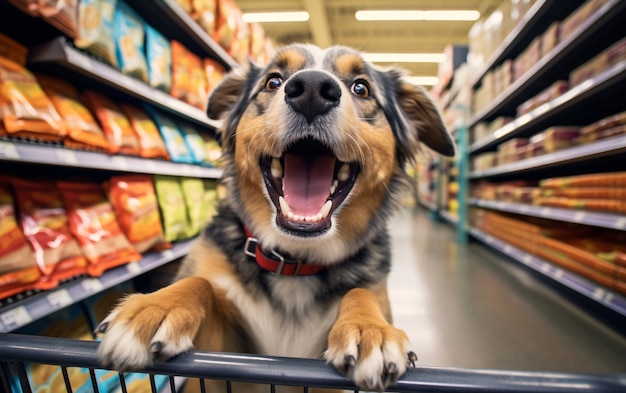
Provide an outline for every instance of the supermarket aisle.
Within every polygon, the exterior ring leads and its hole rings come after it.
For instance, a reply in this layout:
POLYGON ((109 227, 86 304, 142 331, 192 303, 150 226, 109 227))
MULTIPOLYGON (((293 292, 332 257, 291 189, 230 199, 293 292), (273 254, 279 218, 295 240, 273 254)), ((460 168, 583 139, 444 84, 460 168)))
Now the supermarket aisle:
POLYGON ((587 372, 626 372, 626 339, 605 327, 539 281, 529 273, 495 255, 478 243, 472 242, 465 247, 455 244, 453 228, 447 224, 432 221, 424 210, 405 209, 395 216, 389 225, 392 236, 394 264, 389 283, 391 301, 396 325, 404 329, 408 333, 421 366, 434 366, 544 371, 587 372))

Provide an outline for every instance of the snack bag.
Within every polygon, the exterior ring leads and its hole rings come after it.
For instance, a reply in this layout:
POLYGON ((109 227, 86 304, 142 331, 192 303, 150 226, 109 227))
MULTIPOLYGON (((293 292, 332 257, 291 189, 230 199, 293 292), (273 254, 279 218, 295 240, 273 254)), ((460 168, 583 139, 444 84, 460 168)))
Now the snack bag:
POLYGON ((203 179, 204 191, 203 203, 205 207, 206 223, 211 222, 212 218, 216 213, 216 209, 218 201, 217 182, 214 180, 207 179, 203 179))
POLYGON ((146 158, 157 158, 169 160, 169 156, 165 144, 162 139, 157 127, 148 114, 143 110, 137 107, 130 105, 123 104, 119 106, 130 122, 139 143, 139 156, 146 158))
POLYGON ((205 154, 204 139, 200 135, 196 129, 191 123, 184 121, 180 121, 178 124, 188 150, 192 158, 192 161, 197 164, 202 164, 205 160, 205 154))
POLYGON ((87 264, 80 247, 70 230, 68 220, 68 215, 58 190, 53 182, 35 181, 29 181, 13 178, 12 182, 18 206, 18 215, 21 227, 25 237, 34 253, 39 268, 44 277, 37 284, 38 289, 50 289, 56 286, 59 281, 86 273, 87 264))
POLYGON ((189 59, 189 82, 188 91, 186 95, 186 102, 205 111, 208 101, 208 96, 206 84, 206 75, 200 58, 189 51, 188 55, 189 59))
POLYGON ((156 124, 164 141, 170 157, 173 162, 186 163, 192 163, 193 159, 189 152, 182 135, 176 123, 170 118, 155 110, 147 108, 156 124))
POLYGON ((187 210, 187 215, 189 224, 187 228, 187 237, 192 237, 199 233, 202 228, 209 218, 206 204, 205 203, 205 191, 202 179, 194 178, 181 178, 180 182, 184 197, 187 210))
POLYGON ((118 153, 132 155, 139 155, 140 147, 134 131, 129 121, 118 106, 114 102, 102 95, 93 91, 89 90, 84 93, 85 102, 96 116, 106 135, 109 143, 109 153, 112 154, 118 153))
POLYGON ((117 67, 117 61, 115 53, 115 43, 113 39, 113 24, 117 0, 81 0, 78 9, 78 38, 73 42, 77 47, 87 51, 111 65, 117 67))
POLYGON ((160 218, 158 205, 152 177, 147 175, 128 175, 126 176, 113 176, 108 183, 109 197, 114 207, 120 227, 137 252, 142 253, 154 248, 159 249, 168 248, 169 245, 165 242, 160 218))
POLYGON ((204 140, 205 158, 205 163, 209 166, 216 167, 220 167, 220 161, 222 153, 221 147, 214 137, 206 133, 202 133, 201 136, 204 140))
POLYGON ((223 48, 228 51, 231 47, 236 38, 237 29, 238 25, 237 20, 237 13, 240 12, 235 3, 231 0, 217 0, 217 13, 215 34, 213 35, 213 39, 223 48))
POLYGON ((154 180, 155 188, 163 222, 163 227, 165 235, 165 240, 170 241, 183 240, 188 237, 188 229, 189 225, 185 203, 185 199, 179 182, 176 177, 160 175, 155 175, 154 180))
POLYGON ((91 113, 80 100, 77 90, 70 84, 60 79, 39 75, 36 77, 44 90, 52 101, 55 107, 66 123, 67 134, 63 141, 66 146, 70 147, 90 150, 105 151, 109 150, 109 143, 104 133, 91 113))
POLYGON ((68 211, 69 221, 71 230, 78 240, 88 261, 87 272, 93 276, 99 276, 106 270, 133 261, 141 260, 141 255, 137 253, 120 228, 111 204, 107 199, 100 184, 95 183, 57 182, 58 186, 68 211))
POLYGON ((0 58, 0 112, 3 123, 4 129, 10 136, 23 137, 30 137, 41 140, 59 142, 66 134, 65 125, 61 117, 50 100, 42 89, 34 75, 21 65, 5 58, 0 58))
POLYGON ((145 24, 146 40, 146 52, 148 71, 148 82, 150 86, 168 92, 170 91, 172 84, 172 52, 170 42, 160 33, 149 25, 145 24))
POLYGON ((25 291, 34 287, 33 285, 41 276, 35 257, 20 228, 15 217, 14 201, 10 188, 10 184, 8 178, 1 177, 0 180, 0 299, 25 291))
POLYGON ((148 72, 146 60, 144 53, 144 42, 145 38, 144 23, 142 19, 124 2, 118 1, 114 19, 114 28, 113 32, 116 45, 116 52, 118 64, 121 71, 126 74, 131 75, 145 82, 148 82, 148 72))
POLYGON ((216 15, 216 0, 191 0, 192 10, 191 17, 200 25, 209 36, 213 35, 215 31, 216 15))
POLYGON ((78 34, 78 6, 79 0, 38 0, 38 5, 37 10, 39 14, 51 24, 73 39, 77 38, 78 34))
POLYGON ((221 64, 216 61, 212 59, 205 58, 203 61, 204 72, 205 70, 207 92, 211 92, 222 80, 226 72, 225 68, 221 64))
POLYGON ((22 45, 16 41, 2 33, 0 33, 0 58, 4 58, 12 61, 20 65, 25 66, 28 54, 28 48, 22 45))

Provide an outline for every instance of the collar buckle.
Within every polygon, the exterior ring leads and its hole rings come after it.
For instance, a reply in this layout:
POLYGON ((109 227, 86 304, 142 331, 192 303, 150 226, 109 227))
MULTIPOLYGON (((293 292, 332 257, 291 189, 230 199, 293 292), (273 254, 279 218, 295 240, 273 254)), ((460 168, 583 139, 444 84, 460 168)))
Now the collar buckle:
POLYGON ((257 238, 251 236, 247 236, 244 249, 246 255, 259 261, 259 257, 270 259, 273 262, 278 264, 277 268, 270 270, 273 275, 278 276, 282 275, 286 264, 297 265, 291 274, 287 273, 287 275, 298 275, 301 266, 303 262, 301 261, 293 262, 289 261, 282 255, 274 250, 271 250, 269 256, 264 255, 264 251, 260 248, 259 243, 257 238))

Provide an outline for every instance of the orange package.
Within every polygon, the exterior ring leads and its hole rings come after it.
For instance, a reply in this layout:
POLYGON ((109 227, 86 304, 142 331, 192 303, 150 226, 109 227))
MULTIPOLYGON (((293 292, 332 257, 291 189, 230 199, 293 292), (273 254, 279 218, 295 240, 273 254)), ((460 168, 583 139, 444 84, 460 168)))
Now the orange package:
POLYGON ((233 0, 217 0, 217 14, 215 30, 215 34, 213 35, 213 39, 222 46, 225 50, 229 50, 236 39, 238 24, 237 18, 240 17, 241 12, 233 0))
POLYGON ((158 129, 152 119, 144 110, 132 105, 122 104, 121 109, 130 122, 139 143, 140 151, 140 156, 146 158, 157 158, 169 160, 169 156, 164 142, 158 129))
POLYGON ((61 281, 85 273, 87 263, 76 240, 72 235, 68 223, 68 216, 58 191, 53 182, 37 181, 29 181, 13 178, 12 181, 18 206, 19 220, 26 239, 34 251, 38 267, 44 276, 38 283, 38 289, 49 289, 54 287, 61 281))
POLYGON ((203 61, 203 65, 207 83, 206 84, 207 92, 211 92, 222 80, 226 72, 225 68, 221 64, 216 61, 212 59, 205 58, 203 61))
POLYGON ((153 183, 152 177, 147 175, 129 175, 125 176, 113 176, 109 182, 109 197, 115 209, 120 226, 127 237, 138 252, 142 253, 151 249, 159 250, 171 247, 171 244, 165 241, 159 210, 153 183))
POLYGON ((173 40, 171 44, 172 54, 172 86, 170 92, 171 95, 188 103, 199 108, 204 109, 207 102, 206 78, 201 59, 190 51, 183 45, 177 41, 173 40))
POLYGON ((4 178, 0 178, 0 299, 34 288, 36 283, 41 276, 35 257, 22 232, 18 225, 15 215, 14 202, 10 189, 10 185, 8 179, 4 178))
POLYGON ((109 147, 109 143, 104 133, 91 113, 80 100, 77 90, 70 84, 60 79, 40 75, 36 75, 39 82, 52 101, 56 109, 65 121, 67 133, 63 143, 68 147, 100 151, 108 151, 109 147))
POLYGON ((139 155, 140 147, 132 127, 129 121, 118 106, 108 98, 93 91, 89 90, 84 93, 84 99, 90 109, 96 116, 109 142, 109 153, 113 154, 117 153, 131 155, 139 155))
POLYGON ((0 103, 4 109, 1 111, 4 128, 10 136, 31 138, 48 141, 60 141, 66 134, 65 126, 63 120, 33 75, 28 70, 17 63, 0 57, 0 103))
POLYGON ((71 231, 78 240, 88 261, 87 272, 92 276, 99 276, 106 270, 129 262, 141 260, 141 256, 132 246, 121 230, 111 203, 108 201, 101 185, 97 183, 89 183, 67 182, 62 181, 57 183, 68 212, 71 231))

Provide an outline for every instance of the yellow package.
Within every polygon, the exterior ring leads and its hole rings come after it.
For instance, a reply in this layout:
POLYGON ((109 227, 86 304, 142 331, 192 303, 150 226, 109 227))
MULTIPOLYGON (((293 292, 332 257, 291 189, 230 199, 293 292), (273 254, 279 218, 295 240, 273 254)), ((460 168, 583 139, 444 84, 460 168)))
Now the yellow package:
POLYGON ((178 178, 170 176, 156 175, 154 178, 156 192, 162 220, 165 237, 167 241, 183 240, 189 237, 188 234, 189 222, 187 218, 187 214, 184 195, 178 178))
POLYGON ((115 51, 115 44, 113 38, 113 24, 117 1, 115 0, 81 0, 78 12, 78 37, 74 42, 77 47, 85 50, 109 64, 117 67, 117 61, 115 51))

